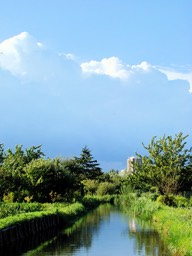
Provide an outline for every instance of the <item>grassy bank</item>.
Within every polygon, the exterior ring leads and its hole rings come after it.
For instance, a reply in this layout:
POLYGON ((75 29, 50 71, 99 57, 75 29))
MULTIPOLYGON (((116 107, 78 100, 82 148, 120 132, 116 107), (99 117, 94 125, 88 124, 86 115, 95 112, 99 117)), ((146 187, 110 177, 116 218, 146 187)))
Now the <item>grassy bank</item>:
POLYGON ((136 193, 129 193, 126 195, 122 195, 120 200, 120 204, 123 208, 125 210, 129 212, 135 216, 148 220, 152 220, 155 226, 159 232, 162 238, 165 242, 171 255, 178 256, 192 256, 192 208, 176 208, 165 206, 154 201, 153 194, 145 194, 138 197, 136 193))
POLYGON ((169 251, 174 255, 182 255, 191 256, 192 254, 192 209, 186 209, 178 208, 166 207, 164 206, 163 208, 154 213, 153 218, 153 219, 158 230, 164 240, 168 246, 169 251))
POLYGON ((93 197, 88 196, 83 198, 81 202, 77 202, 72 204, 60 203, 47 203, 43 204, 37 203, 0 203, 0 230, 19 224, 23 222, 41 218, 47 216, 57 214, 64 225, 70 224, 71 221, 79 216, 83 215, 89 210, 95 207, 101 203, 110 202, 114 200, 113 196, 93 197))

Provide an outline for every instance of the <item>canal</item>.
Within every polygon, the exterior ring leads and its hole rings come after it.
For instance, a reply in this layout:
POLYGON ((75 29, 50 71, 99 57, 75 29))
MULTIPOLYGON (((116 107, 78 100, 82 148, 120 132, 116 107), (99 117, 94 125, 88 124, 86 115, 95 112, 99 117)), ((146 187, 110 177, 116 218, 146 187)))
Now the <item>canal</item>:
MULTIPOLYGON (((147 222, 131 217, 111 205, 102 205, 91 212, 84 217, 80 219, 71 227, 59 232, 46 241, 41 244, 34 249, 26 250, 28 249, 20 249, 20 254, 17 253, 17 255, 28 256, 86 256, 130 256, 169 256, 165 247, 158 234, 152 226, 152 225, 147 222)), ((9 255, 15 255, 12 251, 13 254, 9 251, 9 255)), ((29 242, 35 244, 33 240, 29 242)), ((37 237, 32 238, 38 240, 37 237)))

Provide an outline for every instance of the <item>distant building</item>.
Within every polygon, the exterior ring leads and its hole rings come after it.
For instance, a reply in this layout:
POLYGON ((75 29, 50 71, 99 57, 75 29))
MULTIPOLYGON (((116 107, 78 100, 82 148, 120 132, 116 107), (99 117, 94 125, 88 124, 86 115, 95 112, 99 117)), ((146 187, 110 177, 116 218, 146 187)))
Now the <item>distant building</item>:
POLYGON ((120 171, 119 175, 121 176, 125 176, 133 173, 134 171, 135 173, 135 169, 134 165, 136 162, 140 164, 141 166, 142 162, 142 158, 133 157, 129 157, 127 160, 127 167, 124 169, 120 171))
POLYGON ((131 157, 127 159, 127 174, 131 174, 131 173, 135 172, 135 168, 134 165, 136 162, 141 165, 142 163, 142 159, 140 158, 135 157, 131 157))

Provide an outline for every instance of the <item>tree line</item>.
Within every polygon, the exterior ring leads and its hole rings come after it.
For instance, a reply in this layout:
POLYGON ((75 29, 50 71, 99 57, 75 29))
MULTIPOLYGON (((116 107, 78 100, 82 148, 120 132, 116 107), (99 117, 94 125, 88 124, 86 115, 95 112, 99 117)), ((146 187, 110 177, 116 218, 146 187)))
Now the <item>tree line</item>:
POLYGON ((72 201, 90 193, 92 195, 96 193, 100 195, 116 193, 119 187, 120 180, 117 178, 115 182, 113 177, 118 175, 116 171, 112 171, 108 173, 104 173, 101 169, 99 163, 93 157, 90 150, 87 146, 84 147, 79 157, 74 157, 70 159, 54 158, 55 159, 46 158, 44 153, 42 151, 41 146, 33 146, 28 149, 23 150, 22 145, 16 145, 15 150, 8 149, 6 152, 4 149, 4 145, 0 143, 0 200, 9 202, 13 201, 24 202, 22 201, 31 202, 35 201, 39 202, 72 201))
POLYGON ((188 136, 184 136, 182 132, 173 136, 153 137, 148 146, 143 145, 147 152, 146 156, 137 154, 137 157, 142 159, 142 165, 135 161, 134 172, 128 175, 121 176, 117 170, 111 170, 108 172, 103 172, 99 164, 92 155, 90 150, 86 145, 82 150, 79 156, 68 159, 62 158, 53 158, 55 159, 46 158, 40 146, 33 146, 28 149, 23 150, 22 146, 16 145, 15 150, 9 149, 5 152, 4 145, 0 143, 0 201, 37 202, 71 201, 77 200, 85 195, 95 195, 118 194, 127 186, 135 190, 142 192, 155 192, 159 195, 177 195, 192 192, 192 148, 186 149, 186 139, 188 136))

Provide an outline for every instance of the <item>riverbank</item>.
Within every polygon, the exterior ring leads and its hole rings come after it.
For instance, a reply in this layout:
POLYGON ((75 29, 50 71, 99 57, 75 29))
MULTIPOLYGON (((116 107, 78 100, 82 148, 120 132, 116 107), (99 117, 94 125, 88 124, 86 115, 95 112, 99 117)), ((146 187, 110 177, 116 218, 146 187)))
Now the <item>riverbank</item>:
POLYGON ((170 254, 174 256, 192 256, 192 208, 176 208, 165 206, 156 202, 152 200, 154 196, 149 194, 137 197, 136 193, 130 193, 127 195, 123 195, 119 201, 124 210, 131 212, 135 216, 149 220, 153 221, 154 224, 165 243, 168 249, 170 254))
MULTIPOLYGON (((31 202, 29 206, 35 210, 37 207, 38 211, 28 212, 21 212, 25 209, 28 211, 27 205, 20 205, 20 209, 14 210, 12 208, 12 212, 21 211, 20 213, 3 218, 0 219, 0 246, 7 245, 40 232, 54 228, 61 228, 69 225, 73 223, 76 219, 85 214, 90 210, 102 203, 110 202, 114 198, 110 197, 86 197, 80 202, 78 202, 68 205, 60 203, 54 204, 46 204, 42 207, 36 204, 33 208, 31 202), (43 207, 45 209, 42 211, 43 207)), ((9 206, 2 205, 2 208, 9 208, 9 206)), ((19 204, 16 204, 17 209, 19 204)), ((11 207, 13 208, 13 204, 11 207)))
POLYGON ((173 255, 182 256, 180 255, 191 256, 192 254, 192 209, 175 208, 171 207, 166 207, 164 206, 156 212, 153 216, 153 220, 157 229, 165 242, 168 246, 168 248, 172 255, 173 255))

